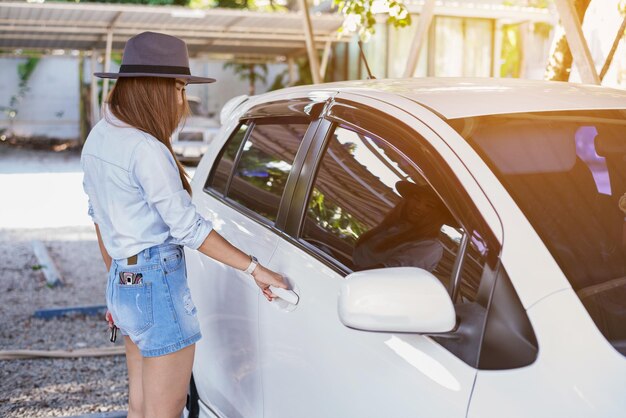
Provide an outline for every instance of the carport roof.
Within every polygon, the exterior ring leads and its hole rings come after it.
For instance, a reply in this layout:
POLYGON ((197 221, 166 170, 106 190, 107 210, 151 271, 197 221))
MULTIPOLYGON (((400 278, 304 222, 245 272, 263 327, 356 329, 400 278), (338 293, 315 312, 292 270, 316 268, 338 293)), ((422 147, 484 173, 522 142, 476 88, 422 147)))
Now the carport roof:
MULTIPOLYGON (((129 37, 146 30, 159 31, 183 38, 187 42, 190 55, 207 54, 230 54, 240 56, 287 56, 305 52, 305 38, 302 14, 293 12, 258 12, 217 8, 202 10, 171 6, 149 6, 101 4, 0 2, 0 49, 71 49, 80 50, 105 49, 107 34, 111 29, 113 35, 112 50, 122 50, 125 42, 129 37)), ((321 49, 328 40, 338 41, 336 31, 343 23, 339 15, 315 14, 311 16, 316 47, 321 49)))

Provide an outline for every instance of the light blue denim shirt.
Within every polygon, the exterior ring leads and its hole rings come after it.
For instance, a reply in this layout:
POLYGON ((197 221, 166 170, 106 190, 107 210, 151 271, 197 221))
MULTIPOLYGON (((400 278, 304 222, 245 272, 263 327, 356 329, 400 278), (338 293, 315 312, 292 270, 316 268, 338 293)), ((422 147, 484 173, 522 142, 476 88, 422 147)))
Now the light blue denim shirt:
POLYGON ((146 248, 163 243, 176 243, 197 250, 213 228, 211 222, 198 214, 189 194, 183 187, 175 161, 168 148, 154 137, 124 123, 105 110, 107 116, 98 122, 90 132, 81 152, 81 165, 84 173, 83 188, 88 197, 88 213, 99 228, 104 246, 111 257, 115 259, 128 258, 146 248))

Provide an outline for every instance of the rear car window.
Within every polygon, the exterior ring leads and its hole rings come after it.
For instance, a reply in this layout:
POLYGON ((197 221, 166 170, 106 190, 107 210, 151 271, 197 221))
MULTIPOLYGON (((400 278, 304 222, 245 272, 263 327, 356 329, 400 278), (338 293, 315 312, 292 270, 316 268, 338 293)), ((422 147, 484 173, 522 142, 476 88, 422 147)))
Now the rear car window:
POLYGON ((273 223, 276 219, 283 192, 296 154, 309 125, 305 123, 277 123, 265 124, 257 122, 251 127, 251 131, 242 147, 236 162, 226 196, 273 223))
POLYGON ((233 168, 234 162, 240 147, 249 129, 249 125, 244 123, 238 126, 226 143, 215 163, 211 173, 205 186, 205 188, 209 188, 223 195, 225 192, 227 183, 233 168))

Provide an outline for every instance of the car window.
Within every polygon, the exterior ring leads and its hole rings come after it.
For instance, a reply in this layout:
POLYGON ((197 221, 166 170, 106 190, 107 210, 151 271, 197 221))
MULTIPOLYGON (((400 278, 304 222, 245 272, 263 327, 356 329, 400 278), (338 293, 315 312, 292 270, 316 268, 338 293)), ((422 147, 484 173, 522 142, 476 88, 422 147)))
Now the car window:
MULTIPOLYGON (((445 348, 472 367, 479 367, 480 350, 498 270, 494 256, 499 251, 491 235, 485 235, 482 224, 475 222, 478 216, 466 196, 452 186, 452 174, 442 171, 446 163, 437 159, 437 154, 426 147, 427 141, 409 129, 402 129, 387 116, 372 113, 368 119, 377 130, 376 134, 339 122, 331 131, 310 190, 299 238, 304 245, 345 272, 392 267, 418 267, 430 271, 451 293, 458 319, 457 328, 443 337, 432 336, 445 348), (464 227, 451 213, 448 199, 464 203, 462 216, 466 223, 464 227), (437 192, 443 189, 447 198, 437 192), (438 184, 437 191, 430 184, 438 184)), ((516 360, 496 364, 497 368, 515 367, 527 363, 532 354, 503 350, 497 342, 490 345, 490 352, 511 353, 507 358, 516 360)), ((512 314, 515 324, 527 321, 522 308, 512 314)), ((515 335, 516 326, 503 330, 512 332, 508 341, 527 341, 515 335)), ((510 306, 509 299, 502 299, 504 305, 510 306)), ((515 292, 504 292, 508 296, 515 292)))
POLYGON ((204 188, 210 188, 223 195, 225 193, 226 185, 231 173, 234 163, 236 157, 243 140, 248 132, 249 126, 245 123, 238 126, 226 143, 222 150, 213 167, 212 172, 204 188))
POLYGON ((623 219, 626 208, 626 139, 626 110, 585 110, 581 111, 546 112, 509 114, 449 120, 450 125, 457 130, 488 164, 531 223, 558 264, 599 329, 616 350, 626 355, 626 245, 626 224, 623 219))
POLYGON ((268 123, 256 122, 251 129, 238 158, 226 196, 272 222, 276 220, 281 198, 297 151, 308 127, 308 123, 268 123))
POLYGON ((438 195, 420 174, 416 166, 387 142, 372 135, 363 134, 343 126, 338 126, 334 131, 322 158, 308 203, 302 234, 302 239, 353 271, 386 267, 412 266, 426 269, 434 274, 448 287, 463 231, 438 195))

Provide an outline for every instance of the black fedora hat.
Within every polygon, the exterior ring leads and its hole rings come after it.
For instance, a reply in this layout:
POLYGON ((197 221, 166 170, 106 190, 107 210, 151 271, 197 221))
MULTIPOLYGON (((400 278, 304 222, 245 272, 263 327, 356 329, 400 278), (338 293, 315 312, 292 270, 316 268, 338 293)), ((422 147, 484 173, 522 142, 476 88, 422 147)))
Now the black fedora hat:
POLYGON ((120 77, 156 77, 185 79, 189 84, 210 83, 217 81, 211 78, 192 76, 190 72, 187 46, 184 41, 176 37, 160 33, 150 32, 144 32, 130 38, 126 43, 123 53, 122 61, 119 73, 94 73, 96 77, 116 79, 120 77))

